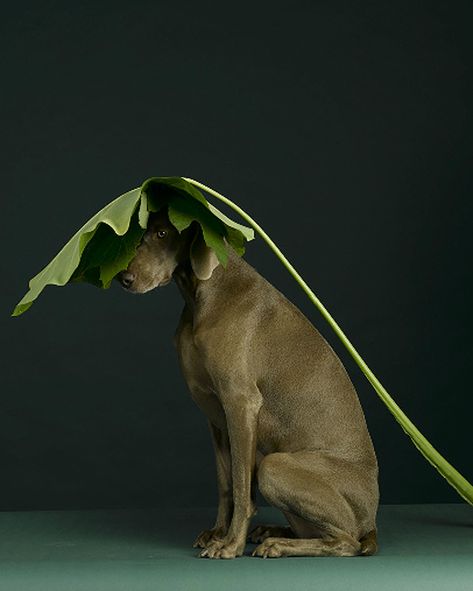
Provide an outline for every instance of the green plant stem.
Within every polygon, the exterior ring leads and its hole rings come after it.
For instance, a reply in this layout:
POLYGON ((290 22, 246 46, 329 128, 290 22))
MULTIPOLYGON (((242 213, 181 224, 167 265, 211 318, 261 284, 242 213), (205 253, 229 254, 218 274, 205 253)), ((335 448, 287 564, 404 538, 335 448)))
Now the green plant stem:
POLYGON ((459 494, 464 499, 473 506, 473 486, 435 449, 410 420, 395 402, 364 361, 332 316, 276 245, 261 227, 241 208, 223 195, 199 182, 192 179, 183 177, 186 181, 203 190, 223 202, 239 214, 264 240, 304 291, 332 328, 384 403, 413 443, 424 456, 440 473, 459 494))

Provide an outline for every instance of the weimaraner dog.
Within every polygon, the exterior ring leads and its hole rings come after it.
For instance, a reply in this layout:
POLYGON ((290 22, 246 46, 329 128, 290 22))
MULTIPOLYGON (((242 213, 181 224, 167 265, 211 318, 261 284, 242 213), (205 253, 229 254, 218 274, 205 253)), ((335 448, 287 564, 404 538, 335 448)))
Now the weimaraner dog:
POLYGON ((343 365, 330 346, 301 312, 242 258, 232 251, 225 269, 220 265, 213 251, 206 246, 200 226, 195 222, 180 234, 171 224, 165 209, 150 215, 147 229, 132 261, 116 278, 131 293, 143 293, 175 280, 186 303, 174 338, 181 367, 193 399, 207 417, 215 451, 219 498, 215 525, 198 536, 193 546, 203 548, 199 556, 211 558, 233 558, 243 554, 247 540, 258 544, 251 555, 263 557, 300 556, 350 556, 374 554, 377 550, 376 515, 379 501, 377 460, 358 397, 343 365), (250 521, 256 512, 255 495, 256 485, 269 504, 282 510, 290 527, 260 525, 248 535, 250 521))

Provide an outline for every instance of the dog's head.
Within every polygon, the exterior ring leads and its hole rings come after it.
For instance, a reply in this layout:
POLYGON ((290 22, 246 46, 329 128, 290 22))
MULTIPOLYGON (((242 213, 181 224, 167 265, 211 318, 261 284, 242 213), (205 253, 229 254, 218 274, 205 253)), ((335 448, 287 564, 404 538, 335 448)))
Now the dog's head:
POLYGON ((198 279, 203 280, 209 279, 215 267, 219 264, 216 255, 205 243, 200 225, 195 221, 185 230, 180 233, 171 223, 165 210, 150 214, 147 229, 144 234, 135 256, 130 262, 127 269, 116 276, 124 288, 133 293, 144 293, 157 287, 167 285, 171 280, 174 272, 179 264, 189 260, 193 271, 198 279))

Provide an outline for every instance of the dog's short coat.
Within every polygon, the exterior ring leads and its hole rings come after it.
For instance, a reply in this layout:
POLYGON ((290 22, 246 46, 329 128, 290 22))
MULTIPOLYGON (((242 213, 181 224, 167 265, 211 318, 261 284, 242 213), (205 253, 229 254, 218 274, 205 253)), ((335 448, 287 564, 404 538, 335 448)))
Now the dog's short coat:
POLYGON ((207 416, 216 456, 219 503, 215 525, 198 536, 194 545, 202 548, 200 555, 212 558, 232 558, 243 554, 247 540, 249 523, 256 510, 254 498, 256 484, 268 503, 284 512, 290 527, 258 526, 248 538, 257 545, 252 555, 264 557, 295 556, 343 556, 368 555, 376 552, 376 514, 379 500, 377 459, 356 392, 341 362, 326 341, 300 311, 243 259, 231 252, 226 269, 221 266, 212 250, 205 245, 197 222, 179 235, 163 210, 150 216, 148 228, 128 269, 117 276, 124 287, 133 293, 144 293, 174 278, 186 302, 175 337, 180 364, 193 399, 207 416))

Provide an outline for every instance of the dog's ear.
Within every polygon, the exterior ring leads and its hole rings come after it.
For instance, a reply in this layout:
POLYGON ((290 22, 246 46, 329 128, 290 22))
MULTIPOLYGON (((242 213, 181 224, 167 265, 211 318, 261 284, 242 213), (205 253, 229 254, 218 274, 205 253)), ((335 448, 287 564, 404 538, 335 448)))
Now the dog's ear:
POLYGON ((190 260, 193 271, 198 279, 202 280, 206 280, 210 278, 214 270, 219 264, 218 258, 213 250, 207 246, 203 237, 202 230, 199 224, 190 246, 190 260))

